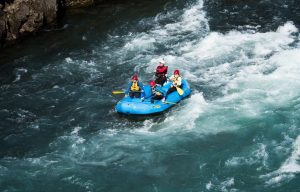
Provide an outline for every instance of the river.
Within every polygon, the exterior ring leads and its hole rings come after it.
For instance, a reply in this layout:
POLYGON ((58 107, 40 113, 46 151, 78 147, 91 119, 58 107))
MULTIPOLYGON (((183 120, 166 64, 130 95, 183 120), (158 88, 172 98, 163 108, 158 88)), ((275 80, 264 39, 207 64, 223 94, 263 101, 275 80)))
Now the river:
POLYGON ((59 191, 148 192, 240 191, 299 191, 300 153, 300 46, 299 42, 300 16, 300 3, 296 1, 263 0, 255 1, 154 0, 144 1, 135 0, 126 3, 106 4, 78 10, 69 10, 61 23, 34 36, 24 39, 16 45, 1 50, 0 59, 0 191, 10 192, 15 191, 30 192, 41 191, 48 192, 59 191), (137 72, 142 82, 147 83, 153 76, 153 72, 161 58, 165 58, 170 72, 177 68, 191 85, 192 95, 163 114, 153 116, 129 117, 117 114, 114 107, 123 96, 112 95, 111 91, 125 88, 131 76, 137 72))

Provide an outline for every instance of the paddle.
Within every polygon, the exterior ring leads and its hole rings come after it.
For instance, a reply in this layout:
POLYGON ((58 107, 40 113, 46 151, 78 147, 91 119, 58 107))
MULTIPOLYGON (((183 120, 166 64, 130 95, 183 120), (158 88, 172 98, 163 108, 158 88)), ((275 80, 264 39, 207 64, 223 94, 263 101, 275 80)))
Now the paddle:
MULTIPOLYGON (((125 94, 125 91, 119 90, 116 90, 112 91, 112 94, 125 94)), ((143 92, 141 91, 129 91, 132 92, 143 92)))
POLYGON ((112 94, 125 94, 125 92, 124 91, 116 90, 117 91, 112 91, 112 94))
POLYGON ((176 86, 175 86, 179 95, 183 95, 184 93, 184 91, 180 88, 176 86))

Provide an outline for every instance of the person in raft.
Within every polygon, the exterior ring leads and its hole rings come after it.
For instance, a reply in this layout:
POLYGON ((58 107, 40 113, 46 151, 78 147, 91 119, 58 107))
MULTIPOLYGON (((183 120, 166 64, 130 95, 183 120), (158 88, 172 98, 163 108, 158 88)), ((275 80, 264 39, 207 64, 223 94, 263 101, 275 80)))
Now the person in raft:
POLYGON ((149 82, 151 89, 151 103, 154 103, 154 100, 160 100, 164 98, 165 92, 161 87, 156 85, 155 81, 150 81, 150 84, 149 82))
POLYGON ((128 87, 125 93, 127 97, 129 94, 130 98, 140 98, 140 96, 143 102, 144 98, 144 90, 143 85, 140 81, 139 83, 138 77, 138 76, 136 75, 132 76, 131 81, 131 82, 128 83, 128 87))
POLYGON ((166 97, 162 99, 164 100, 161 101, 165 102, 165 100, 166 100, 168 95, 173 92, 178 90, 175 88, 177 87, 182 88, 182 76, 181 78, 179 70, 174 70, 174 73, 169 79, 172 83, 166 94, 166 97))
POLYGON ((165 60, 161 59, 163 60, 160 60, 159 65, 157 67, 155 71, 155 83, 161 86, 163 86, 163 85, 167 80, 167 76, 168 66, 165 66, 165 60))

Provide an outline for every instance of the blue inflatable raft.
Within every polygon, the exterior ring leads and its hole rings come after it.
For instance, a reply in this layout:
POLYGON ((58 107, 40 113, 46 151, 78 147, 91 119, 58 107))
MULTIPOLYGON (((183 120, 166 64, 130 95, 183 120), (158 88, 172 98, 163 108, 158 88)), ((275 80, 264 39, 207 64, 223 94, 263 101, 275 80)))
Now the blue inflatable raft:
MULTIPOLYGON (((149 85, 145 85, 144 87, 145 93, 145 97, 146 99, 142 102, 140 98, 130 98, 129 96, 125 97, 117 103, 116 108, 115 106, 116 111, 123 114, 140 115, 147 115, 151 114, 160 113, 168 109, 186 97, 190 95, 191 91, 188 83, 184 80, 182 80, 182 89, 184 92, 184 94, 180 96, 177 91, 175 91, 169 94, 167 98, 166 103, 164 103, 160 100, 155 100, 154 103, 151 103, 150 100, 151 89, 149 85)), ((171 82, 167 82, 169 83, 165 83, 165 84, 162 88, 166 91, 170 88, 171 84, 171 82)))

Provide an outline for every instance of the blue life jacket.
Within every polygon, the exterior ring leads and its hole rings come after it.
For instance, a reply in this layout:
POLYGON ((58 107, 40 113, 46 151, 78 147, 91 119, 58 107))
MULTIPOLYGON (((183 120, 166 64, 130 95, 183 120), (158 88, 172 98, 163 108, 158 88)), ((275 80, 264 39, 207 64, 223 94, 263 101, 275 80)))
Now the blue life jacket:
POLYGON ((165 97, 166 96, 166 92, 159 86, 155 86, 154 91, 153 91, 151 87, 151 96, 155 96, 156 94, 159 95, 160 94, 164 96, 165 97))

